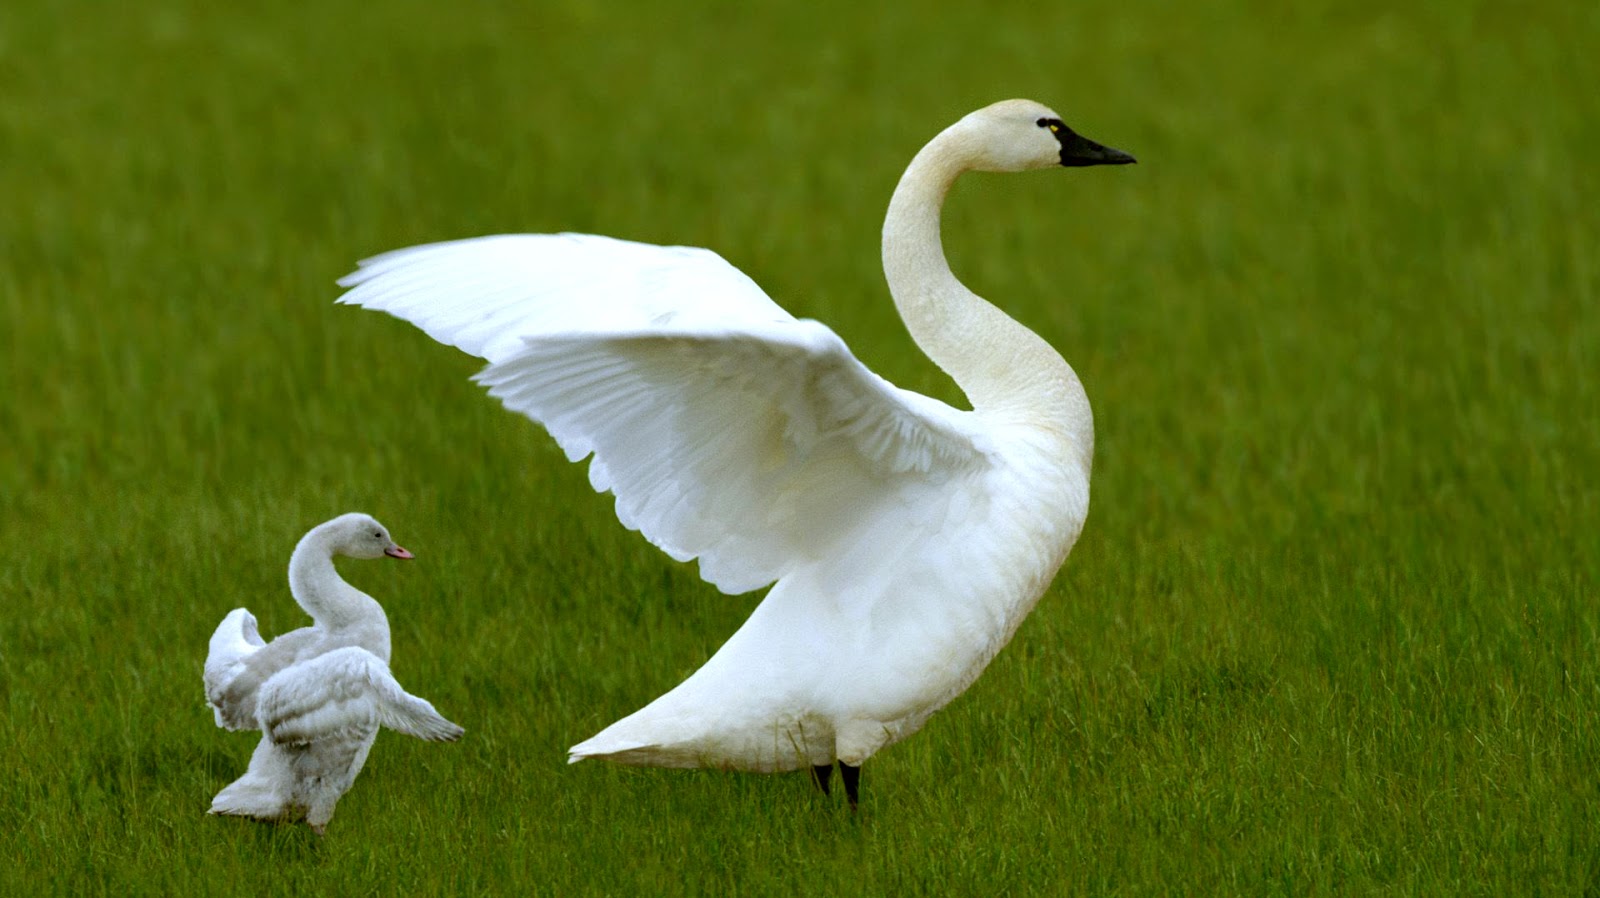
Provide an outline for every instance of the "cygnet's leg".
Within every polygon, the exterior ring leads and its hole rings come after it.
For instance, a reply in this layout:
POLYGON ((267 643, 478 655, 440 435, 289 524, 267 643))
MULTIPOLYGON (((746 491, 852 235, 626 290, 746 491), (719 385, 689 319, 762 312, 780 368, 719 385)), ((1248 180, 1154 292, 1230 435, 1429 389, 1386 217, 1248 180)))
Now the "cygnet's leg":
POLYGON ((357 743, 326 743, 313 747, 308 753, 308 758, 322 767, 311 774, 309 807, 306 820, 315 832, 322 835, 335 810, 337 803, 349 789, 365 763, 376 736, 375 729, 357 743))
POLYGON ((861 767, 849 765, 841 761, 839 765, 841 775, 845 788, 849 805, 853 812, 857 808, 859 801, 859 787, 861 767))
POLYGON ((833 763, 823 765, 812 765, 812 781, 824 795, 830 795, 830 782, 833 771, 833 763))
POLYGON ((306 819, 312 830, 319 836, 324 835, 328 822, 330 821, 342 792, 335 789, 324 790, 315 797, 308 811, 306 819))

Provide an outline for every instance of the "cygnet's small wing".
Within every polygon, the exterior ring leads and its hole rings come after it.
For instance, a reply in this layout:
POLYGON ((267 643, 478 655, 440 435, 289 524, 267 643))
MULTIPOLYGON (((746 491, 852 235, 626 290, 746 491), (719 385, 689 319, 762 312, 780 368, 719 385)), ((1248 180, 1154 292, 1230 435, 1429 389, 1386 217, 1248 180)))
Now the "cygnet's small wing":
POLYGON ((261 729, 275 744, 304 745, 326 740, 363 739, 382 726, 428 741, 455 741, 465 730, 441 716, 428 701, 408 694, 393 677, 385 661, 358 647, 344 647, 279 671, 262 685, 258 699, 258 719, 261 729))
POLYGON ((246 608, 236 608, 226 616, 211 636, 203 674, 207 703, 214 710, 217 726, 229 729, 240 729, 250 725, 234 706, 240 703, 230 700, 228 688, 246 668, 248 659, 266 645, 259 633, 256 619, 246 608))

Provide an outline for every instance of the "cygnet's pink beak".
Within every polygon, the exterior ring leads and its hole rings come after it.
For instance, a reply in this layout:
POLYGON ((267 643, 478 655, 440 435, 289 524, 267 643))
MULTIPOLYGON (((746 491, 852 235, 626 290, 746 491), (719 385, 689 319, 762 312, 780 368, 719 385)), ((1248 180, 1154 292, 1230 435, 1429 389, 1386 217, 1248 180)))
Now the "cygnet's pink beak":
POLYGON ((395 545, 385 550, 385 554, 394 558, 406 560, 413 559, 414 555, 409 551, 402 547, 395 545))

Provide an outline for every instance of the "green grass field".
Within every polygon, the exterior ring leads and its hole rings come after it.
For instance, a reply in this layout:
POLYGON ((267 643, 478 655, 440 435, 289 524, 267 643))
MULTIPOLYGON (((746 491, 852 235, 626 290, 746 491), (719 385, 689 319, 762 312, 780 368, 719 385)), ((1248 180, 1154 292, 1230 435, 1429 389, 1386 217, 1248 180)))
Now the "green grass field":
POLYGON ((663 14, 655 4, 293 4, 269 12, 195 3, 22 2, 0 6, 0 747, 0 894, 34 894, 1592 894, 1600 885, 1600 542, 1600 15, 1593 3, 1311 3, 1165 3, 715 4, 663 14), (827 321, 871 367, 903 386, 960 400, 903 333, 881 282, 877 231, 894 180, 921 143, 966 111, 1011 95, 1046 101, 1084 134, 1138 155, 1138 167, 966 178, 947 207, 945 242, 958 274, 1058 347, 1086 382, 1099 424, 1091 516, 1079 545, 1038 609, 980 681, 918 734, 869 763, 860 815, 814 793, 806 778, 565 765, 564 749, 676 684, 734 631, 757 597, 725 598, 629 532, 537 427, 503 411, 468 380, 476 362, 385 316, 333 305, 336 279, 360 257, 412 243, 503 231, 577 230, 716 248, 794 313, 827 321), (229 608, 248 604, 270 635, 302 624, 282 574, 294 542, 310 526, 347 509, 373 512, 419 560, 344 564, 345 575, 384 602, 394 625, 396 675, 469 731, 455 746, 384 736, 322 841, 307 830, 206 817, 210 796, 243 769, 255 740, 214 729, 199 683, 208 634, 229 608))

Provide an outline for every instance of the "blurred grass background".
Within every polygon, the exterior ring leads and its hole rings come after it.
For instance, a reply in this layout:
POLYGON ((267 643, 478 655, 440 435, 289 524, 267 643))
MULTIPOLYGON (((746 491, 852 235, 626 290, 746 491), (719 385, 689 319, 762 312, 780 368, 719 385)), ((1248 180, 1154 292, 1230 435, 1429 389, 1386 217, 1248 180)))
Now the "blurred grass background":
POLYGON ((8 894, 385 893, 1579 894, 1599 887, 1600 422, 1599 238, 1600 6, 1574 2, 1079 4, 318 3, 271 6, 27 1, 0 6, 0 741, 0 890, 8 894), (1090 524, 1051 592, 983 679, 917 736, 873 759, 859 817, 813 794, 805 778, 564 765, 564 748, 676 684, 732 632, 757 598, 724 598, 628 532, 536 427, 503 412, 467 380, 476 363, 385 317, 331 305, 356 258, 412 243, 503 231, 577 230, 716 248, 794 313, 827 321, 871 367, 903 386, 960 401, 904 335, 882 285, 877 232, 895 178, 921 143, 968 110, 1011 95, 1050 103, 1080 132, 1140 157, 1136 168, 966 178, 947 207, 945 241, 958 275, 1058 346, 1084 380, 1097 413, 1098 450, 1090 524), (270 634, 301 625, 282 575, 293 542, 312 524, 354 508, 373 512, 420 558, 414 565, 348 564, 344 572, 388 607, 399 679, 469 729, 459 745, 424 745, 386 734, 323 841, 305 830, 206 818, 209 797, 244 767, 254 740, 214 729, 198 683, 207 634, 228 608, 248 604, 270 634))

